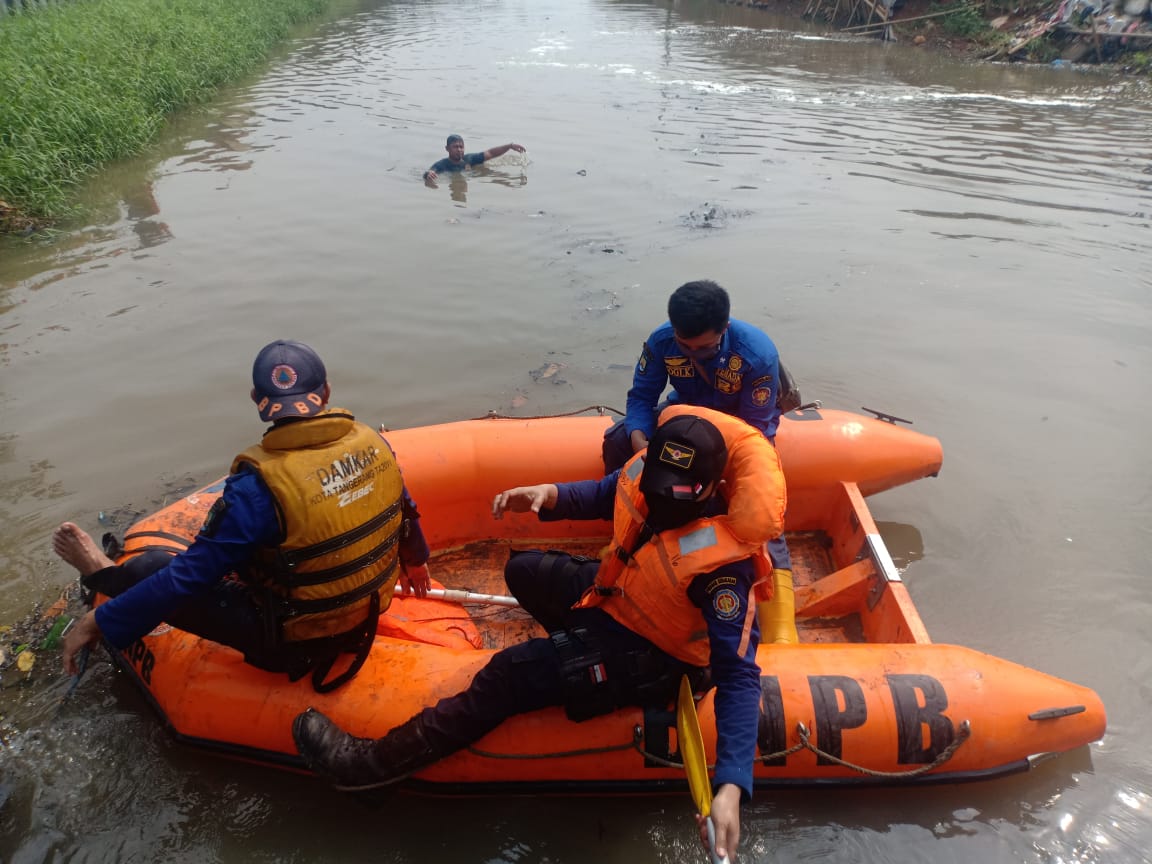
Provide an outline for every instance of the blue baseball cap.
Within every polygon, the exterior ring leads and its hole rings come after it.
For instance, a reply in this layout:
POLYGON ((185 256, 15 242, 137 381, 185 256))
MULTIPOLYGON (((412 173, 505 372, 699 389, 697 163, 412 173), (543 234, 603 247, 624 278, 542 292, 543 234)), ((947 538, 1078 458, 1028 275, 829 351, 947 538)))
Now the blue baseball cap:
POLYGON ((255 400, 261 419, 267 422, 274 422, 282 418, 294 416, 306 417, 319 413, 325 406, 324 391, 327 381, 326 369, 321 359, 311 347, 301 342, 290 340, 277 340, 262 348, 254 362, 252 374, 255 400))

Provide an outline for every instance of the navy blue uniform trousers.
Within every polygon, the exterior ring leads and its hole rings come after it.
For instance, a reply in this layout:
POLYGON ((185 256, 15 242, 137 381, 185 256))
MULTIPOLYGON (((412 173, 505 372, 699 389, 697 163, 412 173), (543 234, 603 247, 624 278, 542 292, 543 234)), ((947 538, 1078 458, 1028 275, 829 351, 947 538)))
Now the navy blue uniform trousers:
MULTIPOLYGON (((222 579, 208 594, 185 599, 177 609, 165 616, 165 622, 176 628, 235 649, 243 654, 246 663, 270 672, 284 672, 295 678, 307 672, 314 662, 308 653, 319 645, 301 641, 287 646, 279 641, 276 631, 269 629, 261 607, 257 604, 248 585, 233 579, 222 579)), ((109 597, 117 596, 164 567, 171 561, 171 554, 153 549, 135 557, 123 564, 102 569, 83 579, 84 585, 109 597)))
MULTIPOLYGON (((635 681, 635 673, 626 667, 631 657, 642 656, 647 660, 643 676, 649 680, 669 680, 667 694, 646 693, 644 698, 670 703, 675 697, 675 684, 689 667, 655 647, 652 643, 621 625, 600 609, 571 609, 595 577, 600 561, 541 551, 515 552, 504 569, 508 588, 526 610, 549 632, 582 628, 594 634, 605 660, 609 680, 626 683, 635 681)), ((480 739, 511 716, 565 703, 566 693, 561 657, 551 638, 535 638, 497 652, 465 690, 426 709, 420 714, 430 746, 446 754, 480 739)), ((636 695, 616 690, 616 705, 641 704, 636 695)))

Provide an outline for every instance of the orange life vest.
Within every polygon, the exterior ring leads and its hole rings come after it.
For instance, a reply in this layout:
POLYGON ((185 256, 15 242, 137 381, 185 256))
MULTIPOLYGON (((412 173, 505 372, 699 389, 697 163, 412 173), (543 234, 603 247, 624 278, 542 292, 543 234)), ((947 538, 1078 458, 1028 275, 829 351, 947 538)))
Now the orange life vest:
POLYGON ((612 541, 604 554, 594 583, 579 601, 577 607, 601 607, 623 625, 652 642, 667 653, 694 666, 708 665, 710 652, 704 615, 687 597, 687 589, 695 576, 750 557, 756 566, 756 585, 767 582, 773 569, 764 544, 781 533, 786 495, 779 459, 774 448, 758 430, 729 415, 700 407, 674 406, 661 413, 660 423, 680 414, 692 414, 711 421, 723 435, 729 452, 722 489, 729 511, 726 515, 699 519, 677 529, 662 532, 642 541, 648 506, 638 486, 644 463, 644 453, 634 456, 621 471, 616 493, 612 541))
POLYGON ((261 442, 235 457, 233 473, 245 464, 257 469, 274 497, 285 540, 279 547, 259 550, 252 579, 268 593, 263 599, 275 608, 283 639, 288 642, 331 636, 363 628, 377 596, 380 612, 389 606, 399 574, 398 545, 402 523, 403 479, 390 449, 376 432, 339 409, 330 409, 312 418, 272 427, 261 442))
POLYGON ((699 416, 716 426, 724 438, 728 451, 728 458, 723 474, 722 493, 728 505, 727 515, 716 518, 726 525, 737 538, 756 543, 764 543, 782 535, 787 500, 785 479, 776 449, 759 430, 736 417, 707 408, 685 405, 671 405, 659 414, 658 424, 662 424, 674 417, 686 415, 699 416))

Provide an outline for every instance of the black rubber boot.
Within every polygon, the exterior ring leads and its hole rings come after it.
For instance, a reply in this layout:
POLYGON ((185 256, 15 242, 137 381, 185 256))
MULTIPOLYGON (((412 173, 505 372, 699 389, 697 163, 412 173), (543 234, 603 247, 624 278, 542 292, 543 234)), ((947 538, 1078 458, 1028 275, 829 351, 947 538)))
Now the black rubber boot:
POLYGON ((337 790, 349 792, 366 791, 392 785, 438 759, 439 755, 426 739, 421 718, 416 716, 379 739, 358 738, 343 731, 321 712, 310 708, 295 718, 292 731, 298 749, 308 767, 331 782, 337 790))

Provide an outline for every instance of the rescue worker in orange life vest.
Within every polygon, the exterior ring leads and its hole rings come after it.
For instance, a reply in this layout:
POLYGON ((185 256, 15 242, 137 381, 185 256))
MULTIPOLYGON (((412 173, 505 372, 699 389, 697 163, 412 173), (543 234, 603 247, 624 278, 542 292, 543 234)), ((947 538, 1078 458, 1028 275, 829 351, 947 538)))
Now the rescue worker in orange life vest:
POLYGON ((240 651, 249 664, 298 679, 309 673, 317 690, 333 689, 356 673, 371 646, 379 613, 388 607, 397 581, 424 597, 429 586, 429 550, 391 450, 381 436, 342 409, 328 408, 330 388, 323 362, 311 347, 296 341, 277 340, 262 348, 253 364, 251 395, 262 420, 273 423, 259 443, 237 456, 221 493, 191 546, 173 557, 162 551, 146 552, 117 567, 85 531, 66 521, 52 535, 56 554, 79 570, 84 585, 113 598, 85 615, 64 639, 63 658, 66 673, 76 674, 78 651, 103 637, 119 650, 125 648, 163 622, 240 651), (324 679, 338 662, 341 668, 331 680, 324 679), (340 662, 340 654, 354 655, 349 663, 340 662), (235 571, 240 580, 224 578, 235 571))
MULTIPOLYGON (((782 366, 774 341, 756 326, 730 317, 731 303, 727 291, 713 280, 697 280, 683 284, 670 295, 667 306, 668 321, 656 329, 644 343, 627 396, 627 416, 606 430, 602 451, 606 471, 614 470, 647 445, 648 437, 664 403, 707 407, 739 418, 758 429, 774 444, 781 413, 782 366), (663 404, 661 395, 669 382, 673 389, 663 404)), ((771 592, 780 597, 793 592, 791 558, 783 534, 769 541, 769 553, 776 567, 772 580, 758 591, 761 633, 765 641, 791 643, 799 641, 793 619, 782 603, 770 604, 771 592)))
POLYGON ((514 553, 504 569, 509 590, 550 634, 498 651, 465 690, 424 710, 379 740, 352 737, 314 708, 295 719, 292 732, 305 763, 343 791, 360 791, 388 785, 476 741, 513 715, 563 704, 570 719, 580 721, 626 706, 670 706, 684 673, 704 686, 709 668, 715 687, 718 743, 713 810, 718 853, 732 855, 739 842, 739 804, 751 797, 760 696, 757 618, 749 592, 772 571, 762 544, 780 533, 785 503, 784 482, 775 450, 758 431, 739 420, 716 412, 684 406, 668 409, 645 451, 602 480, 518 487, 497 494, 491 508, 496 519, 507 511, 537 513, 542 520, 613 519, 613 539, 602 562, 561 553, 535 551, 514 553), (757 498, 755 507, 740 506, 741 514, 725 515, 725 490, 734 484, 757 498), (740 458, 728 459, 736 447, 740 458))

